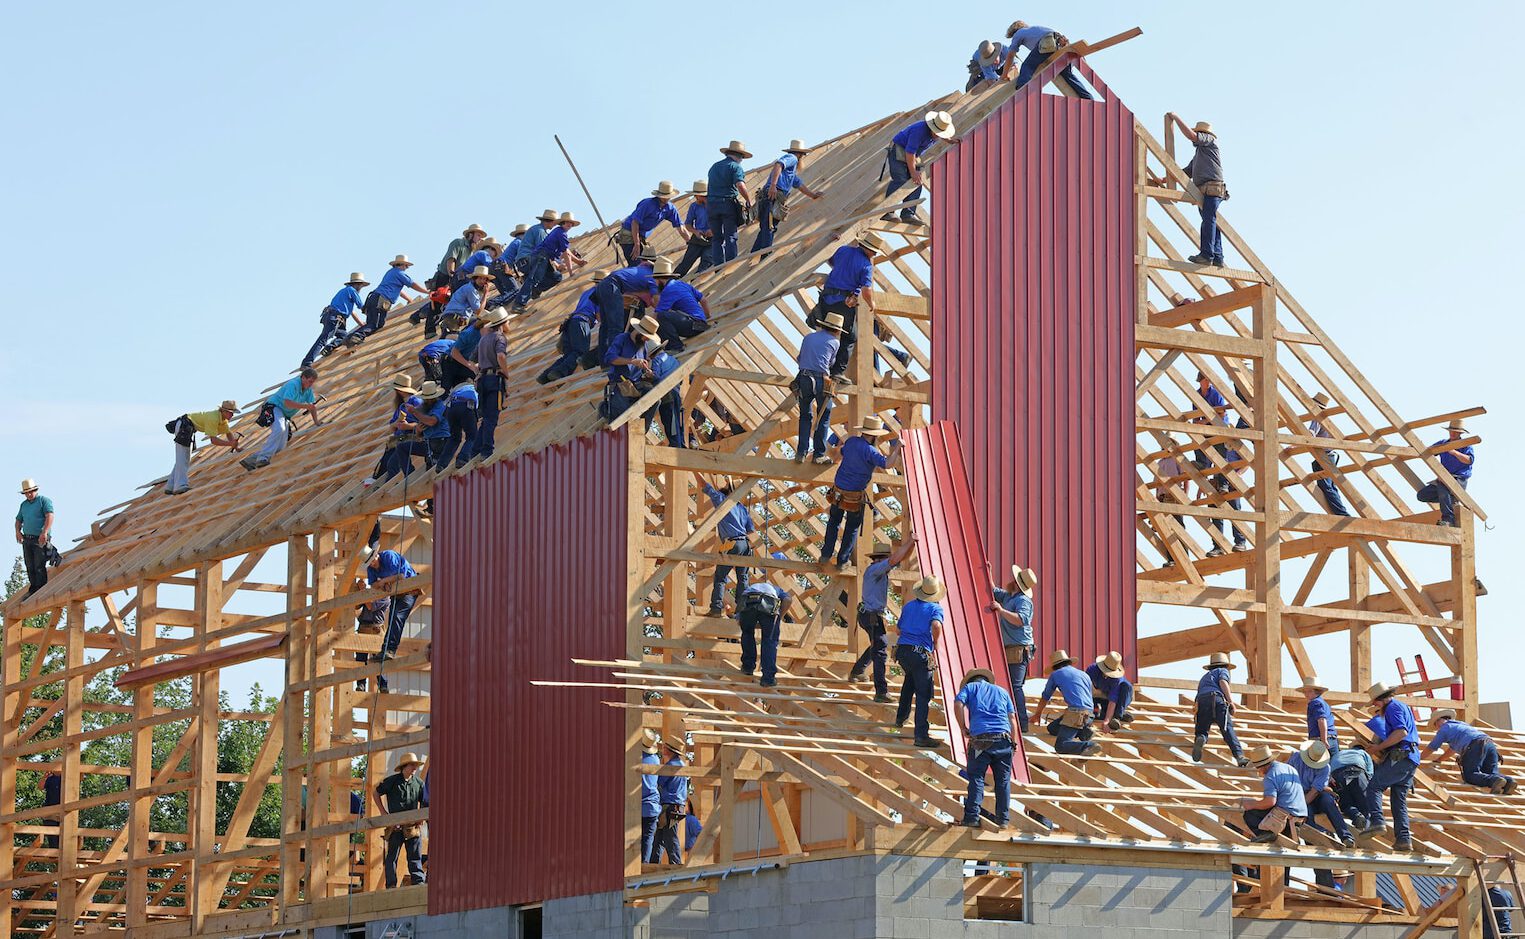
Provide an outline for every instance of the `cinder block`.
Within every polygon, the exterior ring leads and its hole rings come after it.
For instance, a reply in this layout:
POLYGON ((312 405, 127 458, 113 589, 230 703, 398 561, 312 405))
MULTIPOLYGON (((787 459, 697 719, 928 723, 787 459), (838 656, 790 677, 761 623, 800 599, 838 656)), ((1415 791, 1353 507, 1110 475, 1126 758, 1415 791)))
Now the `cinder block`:
POLYGON ((897 917, 892 920, 892 931, 890 935, 895 939, 931 939, 931 921, 912 917, 897 917))

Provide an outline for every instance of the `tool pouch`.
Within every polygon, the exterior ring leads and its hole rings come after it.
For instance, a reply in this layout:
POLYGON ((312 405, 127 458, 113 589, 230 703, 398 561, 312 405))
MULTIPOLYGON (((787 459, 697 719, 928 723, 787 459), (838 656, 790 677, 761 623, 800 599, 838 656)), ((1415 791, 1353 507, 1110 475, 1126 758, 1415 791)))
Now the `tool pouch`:
POLYGON ((1227 193, 1226 184, 1220 180, 1210 180, 1202 183, 1199 188, 1204 197, 1208 197, 1227 198, 1227 193))
POLYGON ((268 401, 263 404, 255 422, 257 426, 264 427, 270 427, 274 422, 275 406, 268 401))
POLYGON ((191 447, 194 442, 195 428, 186 415, 181 416, 166 423, 166 430, 173 435, 175 444, 179 446, 191 447))
POLYGON ((619 245, 630 245, 634 243, 634 236, 630 229, 626 226, 622 226, 616 232, 613 237, 614 242, 619 245))
POLYGON ((1093 710, 1081 708, 1067 708, 1058 721, 1064 726, 1082 730, 1092 721, 1094 714, 1093 710))
POLYGON ((856 512, 862 510, 866 500, 866 490, 854 491, 844 491, 834 486, 828 500, 832 505, 841 509, 845 512, 856 512))

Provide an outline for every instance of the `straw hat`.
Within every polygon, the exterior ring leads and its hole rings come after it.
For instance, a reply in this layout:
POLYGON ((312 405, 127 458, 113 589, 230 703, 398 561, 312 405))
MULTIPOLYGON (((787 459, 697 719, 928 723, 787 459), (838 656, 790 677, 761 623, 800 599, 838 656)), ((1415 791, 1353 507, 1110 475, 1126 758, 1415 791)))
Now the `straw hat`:
POLYGON ((1018 30, 1027 28, 1028 24, 1024 21, 1019 19, 1013 22, 1009 27, 1006 34, 1007 38, 1011 38, 1018 30))
POLYGON ((1316 675, 1310 675, 1301 686, 1301 690, 1313 689, 1321 692, 1329 691, 1329 686, 1321 683, 1316 675))
POLYGON ((446 391, 440 384, 434 381, 426 381, 418 391, 418 396, 425 401, 435 400, 445 395, 446 391))
POLYGON ((913 592, 918 599, 930 602, 934 602, 942 598, 946 593, 946 588, 942 581, 935 576, 926 576, 918 583, 913 592))
POLYGON ((511 233, 511 237, 516 238, 520 237, 528 231, 528 225, 521 223, 515 226, 511 233))
POLYGON ((491 275, 488 267, 482 265, 478 265, 470 272, 469 279, 475 279, 479 278, 490 279, 491 275))
POLYGON ((1013 565, 1011 569, 1012 577, 1016 584, 1018 592, 1030 597, 1033 593, 1037 580, 1035 572, 1031 569, 1024 569, 1017 565, 1013 565))
POLYGON ((607 277, 609 273, 608 269, 600 268, 596 268, 589 271, 589 276, 592 281, 596 283, 601 281, 607 277))
POLYGON ((682 194, 672 181, 666 180, 659 181, 658 187, 651 191, 651 194, 659 198, 672 199, 682 194))
POLYGON ((1224 652, 1215 652, 1210 655, 1208 663, 1204 667, 1204 669, 1210 669, 1218 667, 1223 667, 1231 670, 1237 667, 1231 660, 1228 653, 1224 652))
POLYGON ((395 391, 412 394, 418 390, 413 386, 411 377, 404 373, 399 373, 390 380, 386 387, 388 387, 395 391))
POLYGON ((485 231, 478 223, 472 223, 465 228, 462 233, 463 236, 468 236, 475 233, 486 235, 485 231))
POLYGON ((998 59, 998 46, 989 40, 981 41, 978 51, 978 59, 981 65, 987 66, 992 64, 998 59))
POLYGON ((1101 669, 1102 674, 1109 678, 1122 678, 1125 674, 1121 652, 1112 651, 1094 661, 1101 669))
POLYGON ((1323 741, 1317 740, 1309 740, 1299 745, 1298 752, 1304 765, 1312 769, 1320 769, 1328 765, 1331 759, 1329 749, 1323 741))
POLYGON ((227 410, 235 412, 239 410, 237 403, 231 399, 224 399, 219 406, 219 410, 227 410))
POLYGON ((1074 661, 1066 650, 1061 649, 1057 649, 1050 655, 1049 666, 1051 670, 1062 666, 1069 665, 1074 661))
POLYGON ((1214 132, 1210 122, 1204 121, 1200 121, 1195 124, 1193 129, 1195 133, 1202 133, 1213 134, 1214 132))
POLYGON ((547 208, 537 218, 538 220, 555 222, 559 219, 556 210, 547 208))
POLYGON ((1441 708, 1434 711, 1430 719, 1430 724, 1434 725, 1438 724, 1443 720, 1457 720, 1457 712, 1452 708, 1441 708))
POLYGON ((703 195, 707 196, 708 187, 707 180, 696 180, 693 185, 691 194, 698 196, 703 195))
POLYGON ((632 331, 637 335, 647 340, 657 339, 658 331, 657 324, 648 317, 637 319, 632 319, 627 327, 628 330, 632 331))
POLYGON ((414 265, 405 254, 399 254, 388 265, 392 267, 401 267, 405 269, 414 265))
POLYGON ((507 311, 500 307, 490 311, 486 311, 479 321, 479 326, 484 329, 494 327, 506 321, 509 317, 507 311))
POLYGON ((874 437, 887 435, 892 432, 885 428, 882 418, 875 415, 869 415, 864 418, 863 422, 857 429, 858 435, 874 437))
POLYGON ((993 683, 996 680, 994 674, 990 670, 982 668, 976 668, 968 670, 960 682, 960 689, 975 679, 982 679, 993 683))
POLYGON ((738 155, 743 158, 751 158, 753 155, 740 140, 732 139, 728 146, 720 148, 720 152, 727 155, 734 154, 738 155))
POLYGON ((1445 428, 1448 432, 1465 432, 1465 427, 1462 419, 1455 419, 1447 424, 1445 428))
POLYGON ((415 752, 409 751, 404 753, 397 763, 395 768, 399 771, 409 765, 419 766, 424 762, 418 756, 415 752))
POLYGON ((681 736, 669 736, 661 740, 664 746, 678 754, 681 755, 685 752, 685 743, 681 736))
POLYGON ((366 286, 370 283, 361 272, 352 272, 347 282, 350 285, 366 286))
POLYGON ((1268 746, 1264 745, 1257 745, 1250 748, 1245 755, 1249 762, 1257 768, 1261 768, 1273 762, 1275 758, 1268 746))
POLYGON ((872 559, 882 559, 888 557, 892 552, 892 546, 884 542, 876 542, 869 551, 868 557, 872 559))
POLYGON ((643 753, 652 754, 658 753, 660 749, 660 736, 651 730, 645 730, 643 733, 642 748, 643 753))
POLYGON ((663 257, 659 257, 655 259, 652 274, 653 277, 659 277, 672 278, 677 276, 675 272, 675 265, 669 258, 663 257))
POLYGON ((828 329, 840 333, 845 329, 845 322, 842 316, 838 313, 832 312, 825 315, 819 322, 819 328, 828 329))
POLYGON ((872 254, 887 254, 889 250, 888 246, 881 236, 871 230, 865 229, 855 239, 855 243, 866 249, 872 254))
POLYGON ((645 242, 637 256, 637 262, 653 262, 661 256, 655 247, 649 242, 645 242))
POLYGON ((560 224, 569 224, 573 227, 582 224, 575 217, 571 211, 561 213, 558 220, 560 224))
POLYGON ((1312 395, 1312 401, 1318 408, 1326 408, 1330 406, 1331 400, 1326 393, 1320 391, 1312 395))
POLYGON ((800 155, 806 154, 810 152, 812 148, 806 146, 803 140, 796 138, 791 140, 789 145, 784 150, 784 152, 800 155))
POLYGON ((35 479, 29 478, 25 478, 21 481, 20 492, 24 494, 31 491, 35 491, 39 488, 35 479))
POLYGON ((945 111, 929 111, 924 115, 924 120, 934 135, 940 139, 949 139, 954 135, 955 131, 954 123, 951 115, 945 111))
POLYGON ((1370 701, 1374 702, 1388 696, 1392 695, 1395 691, 1396 687, 1387 683, 1379 681, 1371 686, 1368 691, 1368 696, 1370 701))
POLYGON ((500 255, 504 247, 493 238, 489 237, 479 244, 479 250, 494 250, 500 255))

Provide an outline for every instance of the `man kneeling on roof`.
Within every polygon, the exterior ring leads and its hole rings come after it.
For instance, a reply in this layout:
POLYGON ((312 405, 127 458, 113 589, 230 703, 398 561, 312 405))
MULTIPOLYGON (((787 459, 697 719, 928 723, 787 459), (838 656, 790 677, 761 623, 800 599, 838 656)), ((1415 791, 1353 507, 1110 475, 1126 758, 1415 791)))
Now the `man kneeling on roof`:
POLYGON ((1288 764, 1276 760, 1268 746, 1261 745, 1251 749, 1248 754, 1249 762, 1262 773, 1262 797, 1258 799, 1247 798, 1242 801, 1243 817, 1252 834, 1251 841, 1257 843, 1273 843, 1279 834, 1286 832, 1295 839, 1295 834, 1288 830, 1289 825, 1306 820, 1308 812, 1302 782, 1296 770, 1288 764))
POLYGON ((1096 659, 1095 663, 1087 667, 1086 674, 1091 679, 1093 690, 1094 716, 1105 724, 1109 730, 1118 731, 1123 723, 1132 723, 1133 717, 1129 709, 1133 700, 1133 687, 1126 677, 1121 653, 1113 651, 1096 659))
POLYGON ((1516 789, 1516 781, 1497 772, 1500 761, 1497 746, 1489 736, 1466 722, 1458 719, 1456 710, 1450 708, 1442 708, 1435 711, 1431 719, 1431 725, 1436 728, 1434 737, 1426 747, 1422 760, 1439 761, 1449 752, 1454 754, 1460 766, 1463 782, 1499 794, 1510 794, 1516 789))
POLYGON ((1301 744, 1289 760, 1289 764, 1298 775, 1303 791, 1308 818, 1311 825, 1313 816, 1320 814, 1325 816, 1343 846, 1347 848, 1355 847, 1355 839, 1338 805, 1331 783, 1331 755, 1326 743, 1316 740, 1309 740, 1301 744))
POLYGON ((993 673, 985 669, 973 669, 966 673, 957 696, 955 711, 959 728, 966 738, 968 787, 963 818, 959 824, 965 827, 978 828, 984 792, 984 779, 987 769, 994 773, 995 792, 994 820, 997 829, 1004 829, 1009 820, 1012 765, 1014 749, 1013 741, 1017 732, 1015 707, 1009 694, 996 683, 993 673))
POLYGON ((1051 699, 1057 690, 1065 704, 1065 710, 1047 728, 1056 739, 1055 748, 1060 754, 1079 755, 1091 755, 1101 748, 1091 740, 1093 733, 1090 726, 1093 721, 1094 691, 1090 678, 1084 671, 1074 667, 1072 657, 1064 650, 1056 650, 1050 657, 1050 675, 1043 691, 1039 705, 1032 718, 1032 723, 1040 723, 1051 699))
POLYGON ((631 407, 644 393, 652 388, 656 381, 651 360, 653 352, 658 348, 658 323, 649 316, 631 320, 627 329, 614 338, 603 357, 609 382, 599 413, 608 420, 614 420, 631 407))

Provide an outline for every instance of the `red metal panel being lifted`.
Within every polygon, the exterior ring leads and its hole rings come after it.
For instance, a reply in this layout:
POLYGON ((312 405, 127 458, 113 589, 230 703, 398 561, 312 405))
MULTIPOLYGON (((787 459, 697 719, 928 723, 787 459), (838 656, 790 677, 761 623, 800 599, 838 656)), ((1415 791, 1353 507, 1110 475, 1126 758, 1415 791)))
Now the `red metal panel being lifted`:
MULTIPOLYGON (((902 435, 910 517, 917 539, 917 555, 922 574, 940 577, 948 589, 942 604, 946 618, 937 652, 937 683, 949 726, 954 761, 963 766, 967 762, 963 737, 958 734, 953 709, 961 678, 972 668, 986 668, 996 675, 997 684, 1011 691, 998 624, 985 607, 991 602, 987 562, 978 512, 963 459, 956 427, 946 419, 926 428, 908 429, 902 435)), ((1013 763, 1013 780, 1024 783, 1028 781, 1025 753, 1018 735, 1013 763)))
POLYGON ((436 486, 429 912, 444 913, 621 889, 624 872, 624 726, 622 714, 602 701, 623 699, 602 689, 533 687, 531 680, 608 680, 597 671, 571 664, 574 657, 614 660, 625 656, 627 439, 623 431, 578 440, 442 482, 436 486))
POLYGON ((1062 55, 934 165, 932 294, 933 324, 933 415, 958 423, 990 555, 1000 571, 1017 562, 1038 573, 1035 616, 1040 667, 1055 648, 1066 648, 1082 663, 1115 648, 1133 669, 1136 651, 1134 489, 1134 116, 1083 63, 1062 55), (1062 65, 1071 63, 1105 100, 1089 101, 1042 93, 1041 88, 1062 65))

